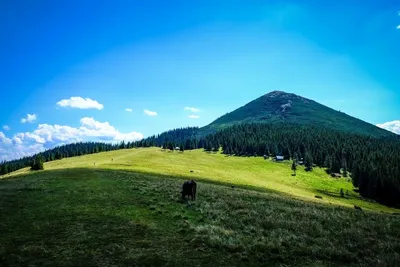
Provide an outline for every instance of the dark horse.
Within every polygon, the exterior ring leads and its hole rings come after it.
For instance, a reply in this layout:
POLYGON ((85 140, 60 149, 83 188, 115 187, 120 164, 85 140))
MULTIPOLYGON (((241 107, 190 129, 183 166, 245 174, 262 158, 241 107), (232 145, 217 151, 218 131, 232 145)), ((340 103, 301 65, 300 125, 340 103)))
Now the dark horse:
POLYGON ((195 181, 191 180, 192 181, 185 181, 182 187, 182 192, 181 190, 182 198, 183 199, 185 199, 186 196, 190 196, 192 201, 194 201, 196 197, 196 189, 197 185, 195 181))

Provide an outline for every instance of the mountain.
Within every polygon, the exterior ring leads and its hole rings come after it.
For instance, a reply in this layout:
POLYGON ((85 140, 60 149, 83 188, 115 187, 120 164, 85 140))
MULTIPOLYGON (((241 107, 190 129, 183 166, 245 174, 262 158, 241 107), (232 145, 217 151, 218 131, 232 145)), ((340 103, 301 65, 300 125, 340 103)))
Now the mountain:
POLYGON ((202 128, 200 132, 207 133, 211 133, 216 131, 236 124, 253 122, 272 123, 298 123, 304 125, 317 125, 333 129, 377 137, 385 137, 394 136, 394 134, 388 131, 371 124, 350 116, 342 112, 335 110, 309 99, 290 93, 286 93, 282 91, 273 91, 256 99, 241 107, 217 119, 210 124, 202 128))

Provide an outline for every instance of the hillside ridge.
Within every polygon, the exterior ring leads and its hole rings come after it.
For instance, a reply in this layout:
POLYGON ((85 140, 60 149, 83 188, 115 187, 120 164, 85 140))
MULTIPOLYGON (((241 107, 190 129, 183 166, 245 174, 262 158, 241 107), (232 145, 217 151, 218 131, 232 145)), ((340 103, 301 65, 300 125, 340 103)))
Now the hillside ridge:
POLYGON ((220 117, 201 129, 205 133, 211 133, 236 124, 256 122, 254 123, 294 123, 323 126, 328 128, 340 130, 347 132, 369 135, 375 137, 385 137, 394 136, 394 134, 369 123, 351 116, 347 114, 333 109, 310 99, 291 93, 275 90, 257 98, 241 107, 220 117))

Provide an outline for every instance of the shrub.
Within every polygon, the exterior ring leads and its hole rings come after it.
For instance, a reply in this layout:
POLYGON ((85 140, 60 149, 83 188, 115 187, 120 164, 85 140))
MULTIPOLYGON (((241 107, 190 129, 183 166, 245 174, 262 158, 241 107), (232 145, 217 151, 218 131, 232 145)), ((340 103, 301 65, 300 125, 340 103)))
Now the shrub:
POLYGON ((41 155, 37 155, 33 161, 31 165, 31 170, 43 170, 44 168, 43 163, 43 159, 41 155))

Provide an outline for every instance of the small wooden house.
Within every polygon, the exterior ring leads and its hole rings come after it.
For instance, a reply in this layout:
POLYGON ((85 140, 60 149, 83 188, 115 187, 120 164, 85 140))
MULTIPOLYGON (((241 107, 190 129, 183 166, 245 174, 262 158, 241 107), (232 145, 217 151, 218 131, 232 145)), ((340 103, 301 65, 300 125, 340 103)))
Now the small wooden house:
POLYGON ((275 160, 276 158, 276 161, 283 161, 284 160, 284 156, 276 156, 275 160))

